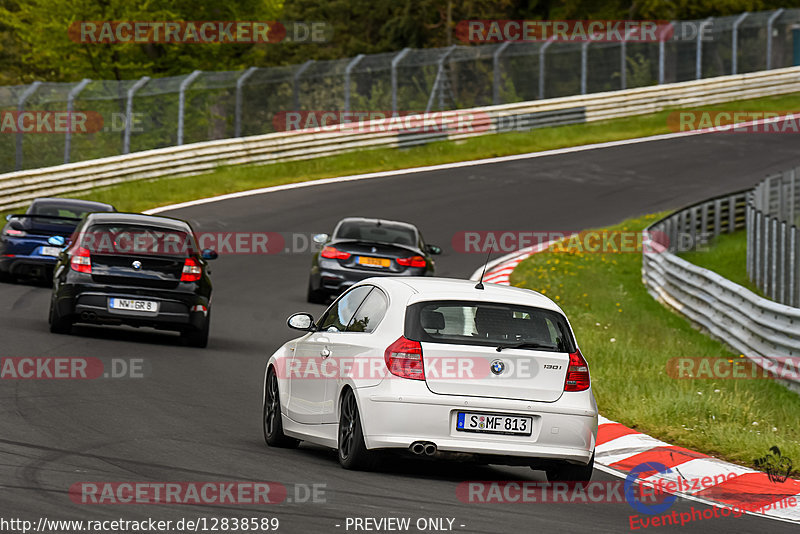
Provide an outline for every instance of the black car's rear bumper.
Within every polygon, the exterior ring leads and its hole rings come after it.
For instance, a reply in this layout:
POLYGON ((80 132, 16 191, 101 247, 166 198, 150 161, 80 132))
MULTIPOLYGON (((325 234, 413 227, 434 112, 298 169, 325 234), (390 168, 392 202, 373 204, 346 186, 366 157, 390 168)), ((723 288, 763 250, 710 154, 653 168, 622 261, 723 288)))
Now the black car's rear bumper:
POLYGON ((55 296, 55 306, 62 317, 69 317, 74 323, 104 324, 146 326, 161 329, 183 331, 202 328, 210 306, 209 298, 190 292, 120 286, 112 287, 99 284, 83 284, 61 284, 55 296), (120 298, 153 301, 160 303, 158 312, 154 313, 115 310, 110 308, 109 303, 110 298, 120 298))
POLYGON ((30 255, 31 256, 20 256, 10 257, 0 257, 0 272, 16 276, 32 276, 46 278, 52 278, 53 271, 56 261, 54 257, 30 255))
POLYGON ((342 267, 336 261, 322 261, 320 266, 313 266, 311 272, 311 285, 313 290, 325 292, 330 295, 339 295, 355 284, 367 278, 385 276, 424 276, 431 273, 427 273, 425 268, 407 268, 400 272, 376 269, 372 270, 358 270, 342 267))

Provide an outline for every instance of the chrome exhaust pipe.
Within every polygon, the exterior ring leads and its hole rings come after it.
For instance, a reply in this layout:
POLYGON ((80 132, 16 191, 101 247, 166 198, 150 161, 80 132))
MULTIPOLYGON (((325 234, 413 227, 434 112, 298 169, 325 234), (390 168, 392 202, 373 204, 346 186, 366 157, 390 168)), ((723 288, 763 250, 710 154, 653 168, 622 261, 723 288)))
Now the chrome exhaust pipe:
POLYGON ((433 443, 426 443, 424 447, 424 453, 429 456, 432 456, 436 454, 437 450, 437 446, 433 443))
POLYGON ((411 444, 409 448, 412 453, 416 455, 421 455, 425 453, 426 449, 426 447, 424 443, 418 441, 411 444))
POLYGON ((89 320, 89 313, 84 311, 85 312, 81 312, 80 317, 84 320, 89 320))

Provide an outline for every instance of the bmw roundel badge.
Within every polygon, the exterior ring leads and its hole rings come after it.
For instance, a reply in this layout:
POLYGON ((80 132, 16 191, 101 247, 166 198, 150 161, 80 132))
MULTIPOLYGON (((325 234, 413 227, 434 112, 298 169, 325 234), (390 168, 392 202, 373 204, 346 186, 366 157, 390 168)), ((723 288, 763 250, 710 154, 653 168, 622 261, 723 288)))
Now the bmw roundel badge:
POLYGON ((503 361, 499 360, 494 360, 491 364, 491 372, 496 375, 499 375, 503 373, 505 369, 505 364, 503 361))

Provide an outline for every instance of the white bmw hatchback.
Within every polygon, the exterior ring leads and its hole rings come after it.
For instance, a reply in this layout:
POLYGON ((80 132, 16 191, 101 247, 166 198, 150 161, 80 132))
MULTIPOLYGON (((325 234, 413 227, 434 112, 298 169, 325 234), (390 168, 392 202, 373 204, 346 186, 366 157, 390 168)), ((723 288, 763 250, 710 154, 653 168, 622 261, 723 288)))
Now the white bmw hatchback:
POLYGON ((589 480, 592 474, 598 418, 587 362, 581 354, 564 313, 554 302, 537 292, 490 284, 479 290, 474 282, 441 278, 383 277, 364 280, 343 294, 316 320, 307 313, 292 314, 287 323, 306 334, 281 346, 267 361, 264 379, 263 408, 264 434, 268 446, 294 447, 302 440, 337 449, 340 463, 344 468, 371 468, 379 452, 394 449, 422 456, 468 458, 487 464, 525 465, 546 471, 549 480, 589 480))

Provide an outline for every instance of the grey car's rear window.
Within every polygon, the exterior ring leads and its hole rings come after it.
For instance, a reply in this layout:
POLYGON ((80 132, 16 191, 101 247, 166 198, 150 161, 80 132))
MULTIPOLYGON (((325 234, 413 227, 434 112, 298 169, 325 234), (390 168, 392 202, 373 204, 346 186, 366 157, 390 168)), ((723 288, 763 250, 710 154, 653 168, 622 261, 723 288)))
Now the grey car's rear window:
POLYGON ((376 222, 356 221, 345 221, 339 226, 334 237, 336 239, 349 239, 372 242, 412 246, 416 245, 417 240, 415 231, 408 227, 390 223, 381 223, 379 226, 376 222))
POLYGON ((536 350, 560 352, 574 352, 575 343, 568 325, 563 315, 555 311, 540 308, 500 303, 469 301, 427 301, 413 304, 407 308, 405 323, 405 337, 420 342, 499 346, 527 343, 537 346, 536 350))

